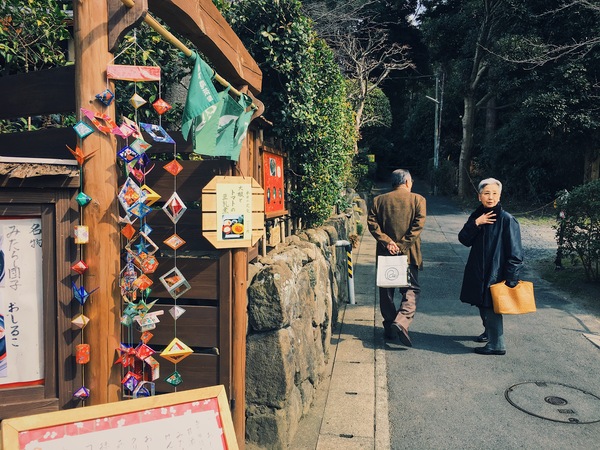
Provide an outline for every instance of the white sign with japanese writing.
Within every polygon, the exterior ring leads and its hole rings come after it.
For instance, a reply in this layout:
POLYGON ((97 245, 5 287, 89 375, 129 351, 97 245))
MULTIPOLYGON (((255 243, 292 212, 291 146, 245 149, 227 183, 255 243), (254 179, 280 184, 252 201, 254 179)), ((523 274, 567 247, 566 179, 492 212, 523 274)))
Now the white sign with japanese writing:
POLYGON ((252 236, 252 186, 250 183, 242 184, 218 183, 216 187, 217 205, 217 241, 242 240, 250 240, 252 236))
POLYGON ((43 383, 44 363, 43 324, 42 238, 41 218, 14 218, 0 217, 0 389, 4 388, 43 383))

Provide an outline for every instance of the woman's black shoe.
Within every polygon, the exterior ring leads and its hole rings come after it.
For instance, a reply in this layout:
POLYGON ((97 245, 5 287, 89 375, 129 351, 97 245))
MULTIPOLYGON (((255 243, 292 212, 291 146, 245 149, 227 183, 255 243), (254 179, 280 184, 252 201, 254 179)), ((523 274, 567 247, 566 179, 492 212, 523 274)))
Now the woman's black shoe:
POLYGON ((506 350, 493 350, 486 347, 479 347, 474 349, 474 352, 478 354, 485 355, 504 355, 506 354, 506 350))
POLYGON ((488 342, 489 339, 488 338, 486 333, 485 332, 475 338, 475 341, 481 343, 488 342))

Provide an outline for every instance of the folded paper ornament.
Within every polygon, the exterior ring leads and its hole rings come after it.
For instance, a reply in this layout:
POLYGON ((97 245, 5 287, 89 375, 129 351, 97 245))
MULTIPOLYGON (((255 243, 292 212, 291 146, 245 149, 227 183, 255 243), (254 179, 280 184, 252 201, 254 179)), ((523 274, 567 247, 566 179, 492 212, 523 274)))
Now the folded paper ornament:
POLYGON ((168 238, 163 241, 165 244, 174 250, 176 250, 182 246, 187 242, 175 233, 168 238))
POLYGON ((170 375, 170 376, 165 379, 166 382, 174 386, 177 386, 183 382, 183 380, 180 374, 176 371, 170 375))
POLYGON ((165 203, 162 209, 167 215, 173 223, 177 223, 177 222, 185 212, 187 209, 187 207, 175 191, 171 196, 165 203))
POLYGON ((160 356, 176 364, 187 357, 193 353, 193 350, 177 338, 174 338, 170 343, 160 354, 160 356))
POLYGON ((166 132, 162 126, 155 124, 140 123, 140 125, 144 131, 150 135, 155 142, 175 144, 175 140, 166 132))
POLYGON ((144 360, 155 353, 156 353, 152 348, 147 345, 142 343, 138 345, 135 349, 135 353, 138 358, 142 360, 144 360))
POLYGON ((138 218, 142 219, 153 210, 147 205, 143 203, 138 203, 133 206, 127 210, 128 214, 133 215, 138 218))
POLYGON ((93 199, 83 192, 81 192, 77 195, 76 199, 77 203, 82 207, 87 205, 93 199))
POLYGON ((130 144, 130 147, 136 151, 140 155, 153 146, 142 139, 138 138, 130 144))
POLYGON ((100 101, 100 102, 106 106, 110 106, 115 97, 113 92, 109 89, 106 89, 100 93, 95 95, 95 98, 100 101))
POLYGON ((82 260, 79 260, 79 261, 72 265, 71 268, 73 271, 81 275, 90 267, 82 260))
POLYGON ((125 375, 121 381, 124 387, 133 392, 136 387, 141 379, 141 376, 133 372, 129 371, 125 375))
POLYGON ((86 287, 80 286, 78 287, 75 282, 72 281, 73 296, 75 300, 76 300, 83 306, 84 304, 92 293, 96 291, 98 288, 93 289, 90 293, 84 288, 86 287))
POLYGON ((162 197, 152 189, 145 184, 141 186, 141 190, 145 193, 145 205, 150 206, 156 202, 162 197))
POLYGON ((133 392, 133 398, 140 398, 154 396, 155 394, 155 383, 148 381, 141 381, 136 387, 133 392))
POLYGON ((187 311, 183 308, 179 306, 176 305, 171 308, 170 308, 169 312, 174 319, 176 320, 187 311))
POLYGON ((146 344, 150 341, 153 336, 152 332, 146 331, 141 334, 140 339, 144 344, 146 344))
POLYGON ((90 397, 90 390, 84 386, 82 386, 74 392, 73 397, 83 401, 90 397))
POLYGON ((158 361, 152 356, 148 356, 144 361, 148 366, 150 369, 150 377, 152 381, 157 380, 160 376, 160 365, 158 361))
POLYGON ((163 166, 163 168, 173 175, 174 176, 175 176, 183 170, 183 166, 176 160, 172 160, 172 161, 163 166))
POLYGON ((191 289, 190 285, 178 268, 174 268, 159 278, 163 285, 174 299, 178 298, 186 292, 191 289))
POLYGON ((89 125, 82 121, 78 121, 73 127, 79 138, 83 139, 88 136, 94 132, 94 129, 89 125))
POLYGON ((134 227, 130 224, 126 224, 121 230, 121 234, 127 238, 129 241, 135 235, 136 231, 134 227))
POLYGON ((75 150, 71 149, 67 144, 67 148, 75 158, 80 166, 82 166, 86 159, 87 159, 93 155, 96 151, 91 152, 87 155, 84 155, 83 152, 79 146, 76 146, 75 150))
POLYGON ((80 108, 83 115, 90 120, 95 127, 99 131, 105 134, 114 134, 119 136, 125 138, 125 137, 116 123, 109 115, 101 112, 95 112, 84 108, 80 108))
POLYGON ((160 115, 164 114, 172 108, 172 106, 167 102, 161 98, 158 98, 157 100, 152 103, 152 105, 156 112, 160 115))
POLYGON ((135 150, 131 147, 131 146, 127 145, 126 146, 120 149, 117 153, 118 158, 127 163, 135 162, 139 157, 140 153, 135 150))
POLYGON ((74 329, 83 329, 89 323, 90 319, 84 315, 80 314, 76 316, 71 320, 73 330, 74 329))
POLYGON ((143 274, 137 278, 134 282, 134 286, 138 288, 140 290, 144 290, 149 287, 153 284, 153 282, 149 277, 144 274, 143 274))
POLYGON ((134 180, 128 177, 122 186, 119 192, 118 197, 120 203, 123 208, 126 212, 133 206, 145 200, 144 194, 140 187, 136 184, 134 180))
POLYGON ((152 233, 153 229, 147 224, 145 223, 140 227, 140 231, 145 235, 148 235, 152 233))
POLYGON ((117 350, 119 356, 114 364, 120 364, 124 367, 128 367, 134 365, 135 355, 135 349, 127 344, 121 343, 119 348, 117 350))
POLYGON ((76 353, 75 357, 77 365, 78 364, 87 364, 90 360, 90 346, 91 345, 83 343, 85 344, 78 344, 76 347, 76 353))
POLYGON ((122 115, 122 123, 119 128, 121 132, 125 138, 131 136, 135 138, 141 138, 142 136, 140 129, 136 122, 122 115))
POLYGON ((78 225, 74 227, 74 236, 75 244, 87 244, 89 241, 89 227, 84 225, 78 225))
POLYGON ((136 93, 130 98, 129 102, 136 110, 148 102, 138 94, 136 93))

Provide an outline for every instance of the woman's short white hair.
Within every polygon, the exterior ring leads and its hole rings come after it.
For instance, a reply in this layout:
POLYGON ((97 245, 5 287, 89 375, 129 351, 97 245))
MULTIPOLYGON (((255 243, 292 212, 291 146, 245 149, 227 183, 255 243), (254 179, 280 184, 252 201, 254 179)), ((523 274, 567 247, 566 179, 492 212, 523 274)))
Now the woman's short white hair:
POLYGON ((488 178, 483 180, 479 183, 478 190, 480 194, 484 188, 488 185, 492 184, 496 184, 499 188, 500 194, 502 190, 502 183, 498 180, 494 178, 488 178))

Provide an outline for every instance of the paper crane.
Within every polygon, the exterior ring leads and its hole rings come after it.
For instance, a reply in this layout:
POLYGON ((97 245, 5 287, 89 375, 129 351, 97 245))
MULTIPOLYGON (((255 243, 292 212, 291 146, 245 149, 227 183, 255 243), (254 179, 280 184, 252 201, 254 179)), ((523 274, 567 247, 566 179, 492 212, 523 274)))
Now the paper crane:
POLYGON ((98 289, 100 288, 94 288, 91 292, 87 292, 84 286, 77 287, 76 283, 72 281, 73 295, 76 300, 83 306, 86 301, 90 295, 98 289))

